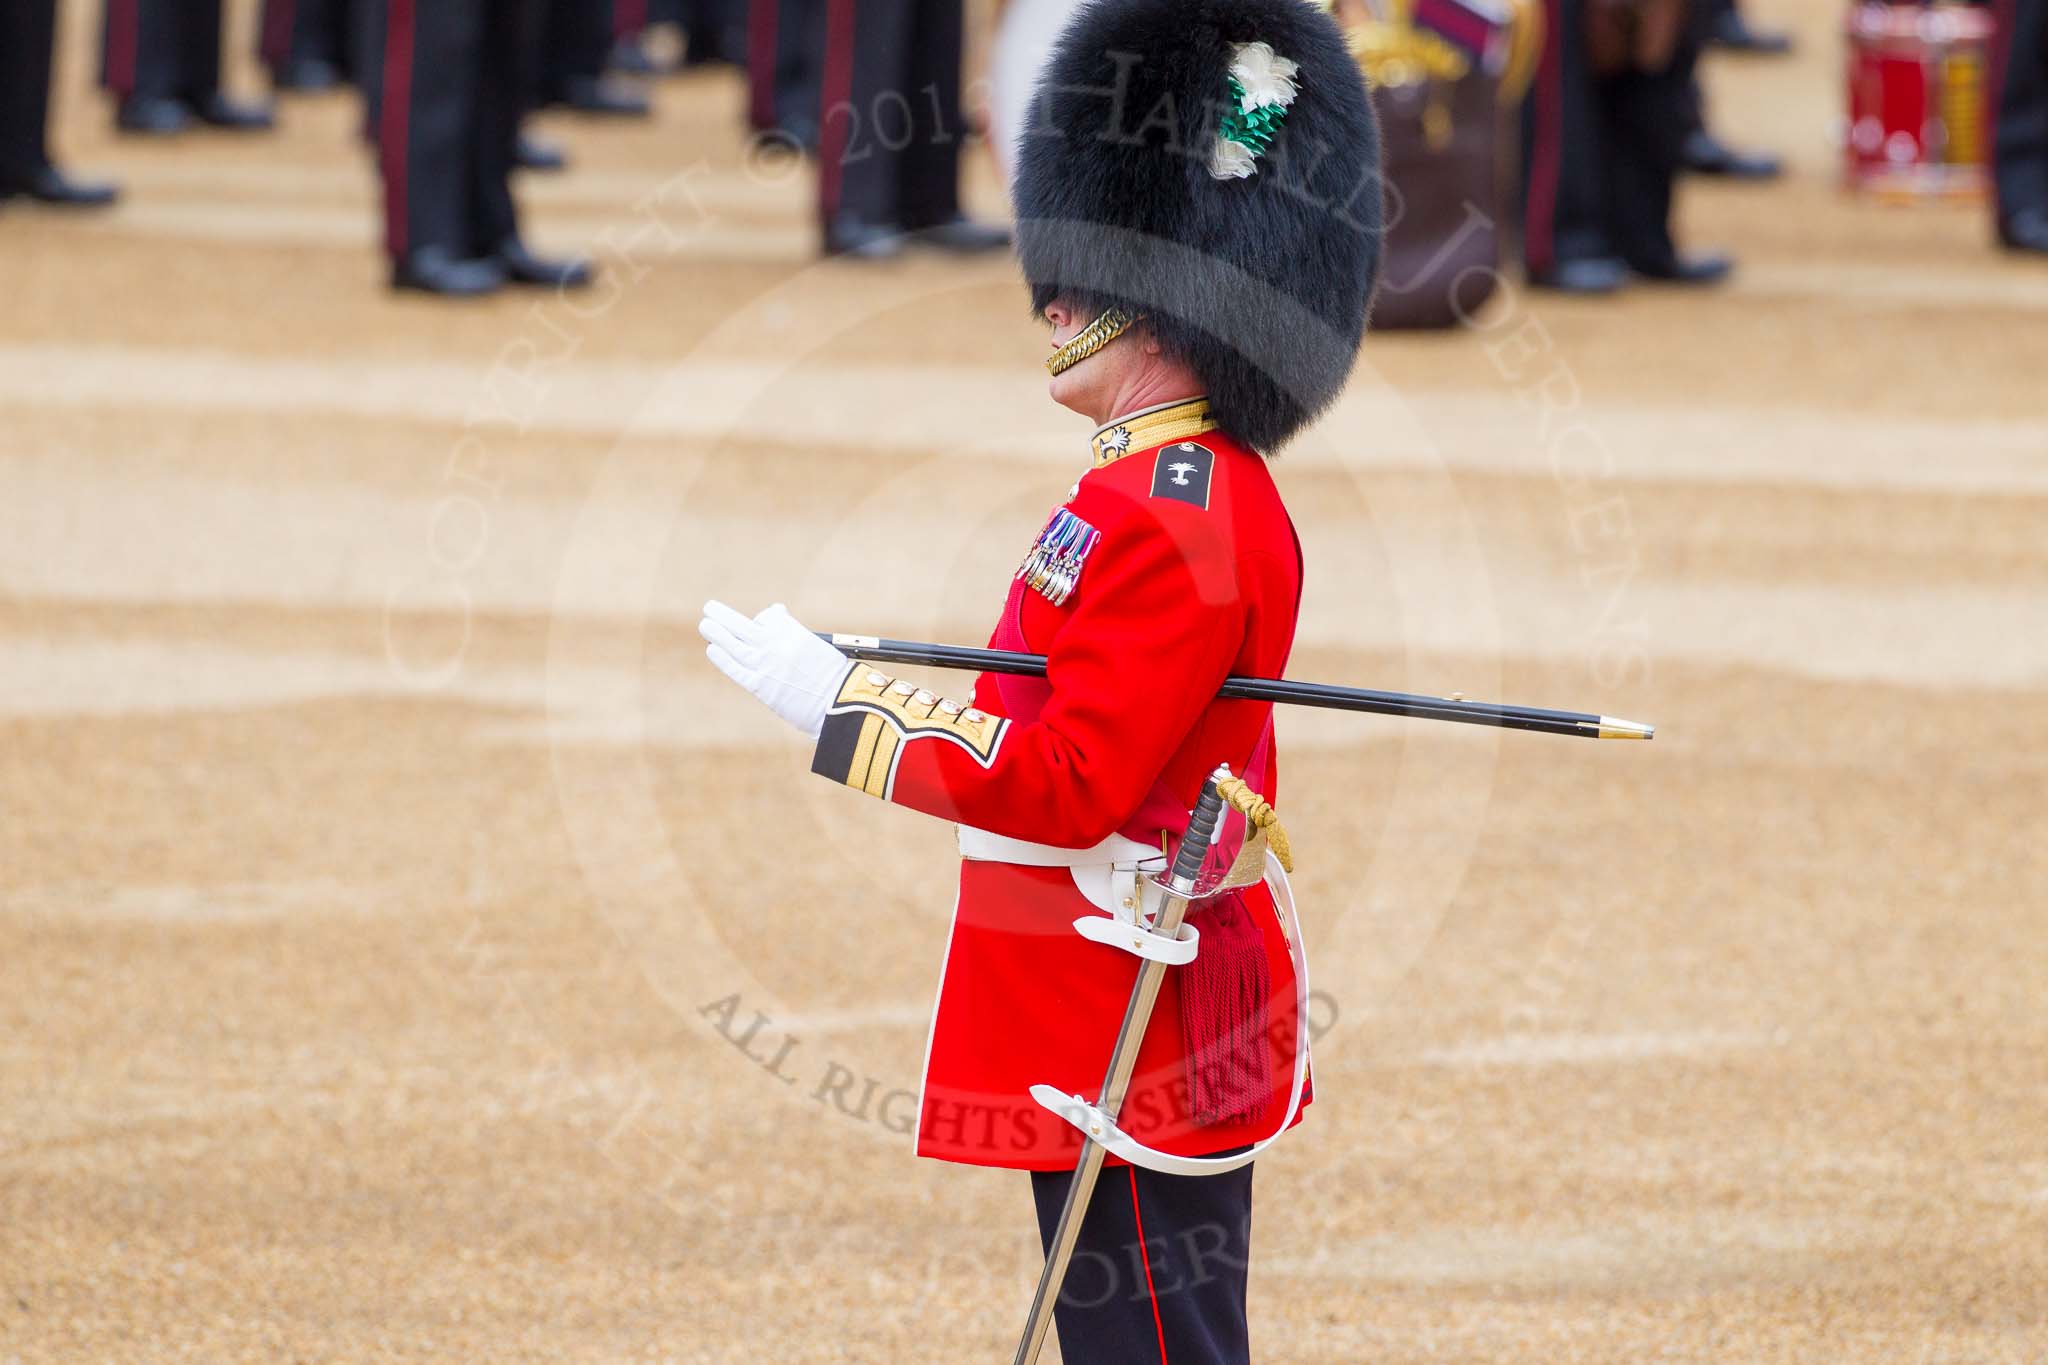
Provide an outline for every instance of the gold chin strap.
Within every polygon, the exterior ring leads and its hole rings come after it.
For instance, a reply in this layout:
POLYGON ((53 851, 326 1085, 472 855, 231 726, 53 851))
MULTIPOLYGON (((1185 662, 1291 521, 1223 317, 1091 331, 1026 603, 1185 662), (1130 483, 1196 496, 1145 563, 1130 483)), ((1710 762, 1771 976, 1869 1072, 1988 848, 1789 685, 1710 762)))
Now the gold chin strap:
POLYGON ((1098 352, 1128 329, 1137 319, 1121 308, 1112 307, 1098 316, 1047 359, 1046 365, 1050 373, 1056 376, 1098 352))

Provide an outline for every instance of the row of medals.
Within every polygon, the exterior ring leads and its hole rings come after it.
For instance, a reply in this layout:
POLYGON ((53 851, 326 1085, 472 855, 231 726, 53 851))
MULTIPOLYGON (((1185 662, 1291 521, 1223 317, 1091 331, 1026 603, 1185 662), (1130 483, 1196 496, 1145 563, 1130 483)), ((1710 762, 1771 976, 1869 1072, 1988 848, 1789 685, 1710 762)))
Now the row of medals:
POLYGON ((1015 575, 1056 606, 1063 605, 1074 589, 1085 560, 1099 539, 1100 532, 1064 507, 1055 512, 1015 575))

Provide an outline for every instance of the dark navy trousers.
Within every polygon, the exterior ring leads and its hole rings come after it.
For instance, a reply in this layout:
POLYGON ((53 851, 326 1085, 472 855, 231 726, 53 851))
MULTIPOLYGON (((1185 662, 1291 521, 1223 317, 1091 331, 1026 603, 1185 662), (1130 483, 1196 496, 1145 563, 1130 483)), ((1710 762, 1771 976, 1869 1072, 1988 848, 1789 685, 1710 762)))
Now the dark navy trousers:
MULTIPOLYGON (((1250 1365, 1246 1303, 1252 1196, 1252 1166, 1222 1175, 1203 1177, 1168 1176, 1128 1166, 1105 1166, 1094 1192, 1055 1312, 1064 1365, 1250 1365)), ((1050 1244, 1071 1178, 1070 1172, 1033 1172, 1032 1181, 1042 1244, 1050 1244)))
POLYGON ((2048 0, 1991 0, 1997 24, 1991 61, 1996 206, 2001 219, 2022 211, 2048 212, 2048 0))

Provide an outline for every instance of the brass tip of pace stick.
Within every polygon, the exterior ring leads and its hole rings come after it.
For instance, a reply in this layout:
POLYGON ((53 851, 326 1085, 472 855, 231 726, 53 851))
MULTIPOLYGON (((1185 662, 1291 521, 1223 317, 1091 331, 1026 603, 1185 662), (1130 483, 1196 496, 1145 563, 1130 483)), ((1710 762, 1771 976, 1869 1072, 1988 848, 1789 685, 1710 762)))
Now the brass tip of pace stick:
POLYGON ((1652 725, 1614 717, 1603 716, 1599 718, 1596 738, 1604 739, 1649 740, 1654 738, 1656 728, 1652 725))

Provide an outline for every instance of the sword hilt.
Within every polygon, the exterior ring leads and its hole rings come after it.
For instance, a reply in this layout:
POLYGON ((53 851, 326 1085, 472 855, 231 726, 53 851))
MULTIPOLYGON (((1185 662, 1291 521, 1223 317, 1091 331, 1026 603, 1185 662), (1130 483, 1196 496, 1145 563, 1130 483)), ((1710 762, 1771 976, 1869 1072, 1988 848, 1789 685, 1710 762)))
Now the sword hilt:
POLYGON ((1221 829, 1225 808, 1224 800, 1218 790, 1218 782, 1229 779, 1231 773, 1227 765, 1221 765, 1205 781, 1196 806, 1168 876, 1168 889, 1175 894, 1191 900, 1197 887, 1199 874, 1221 829))

